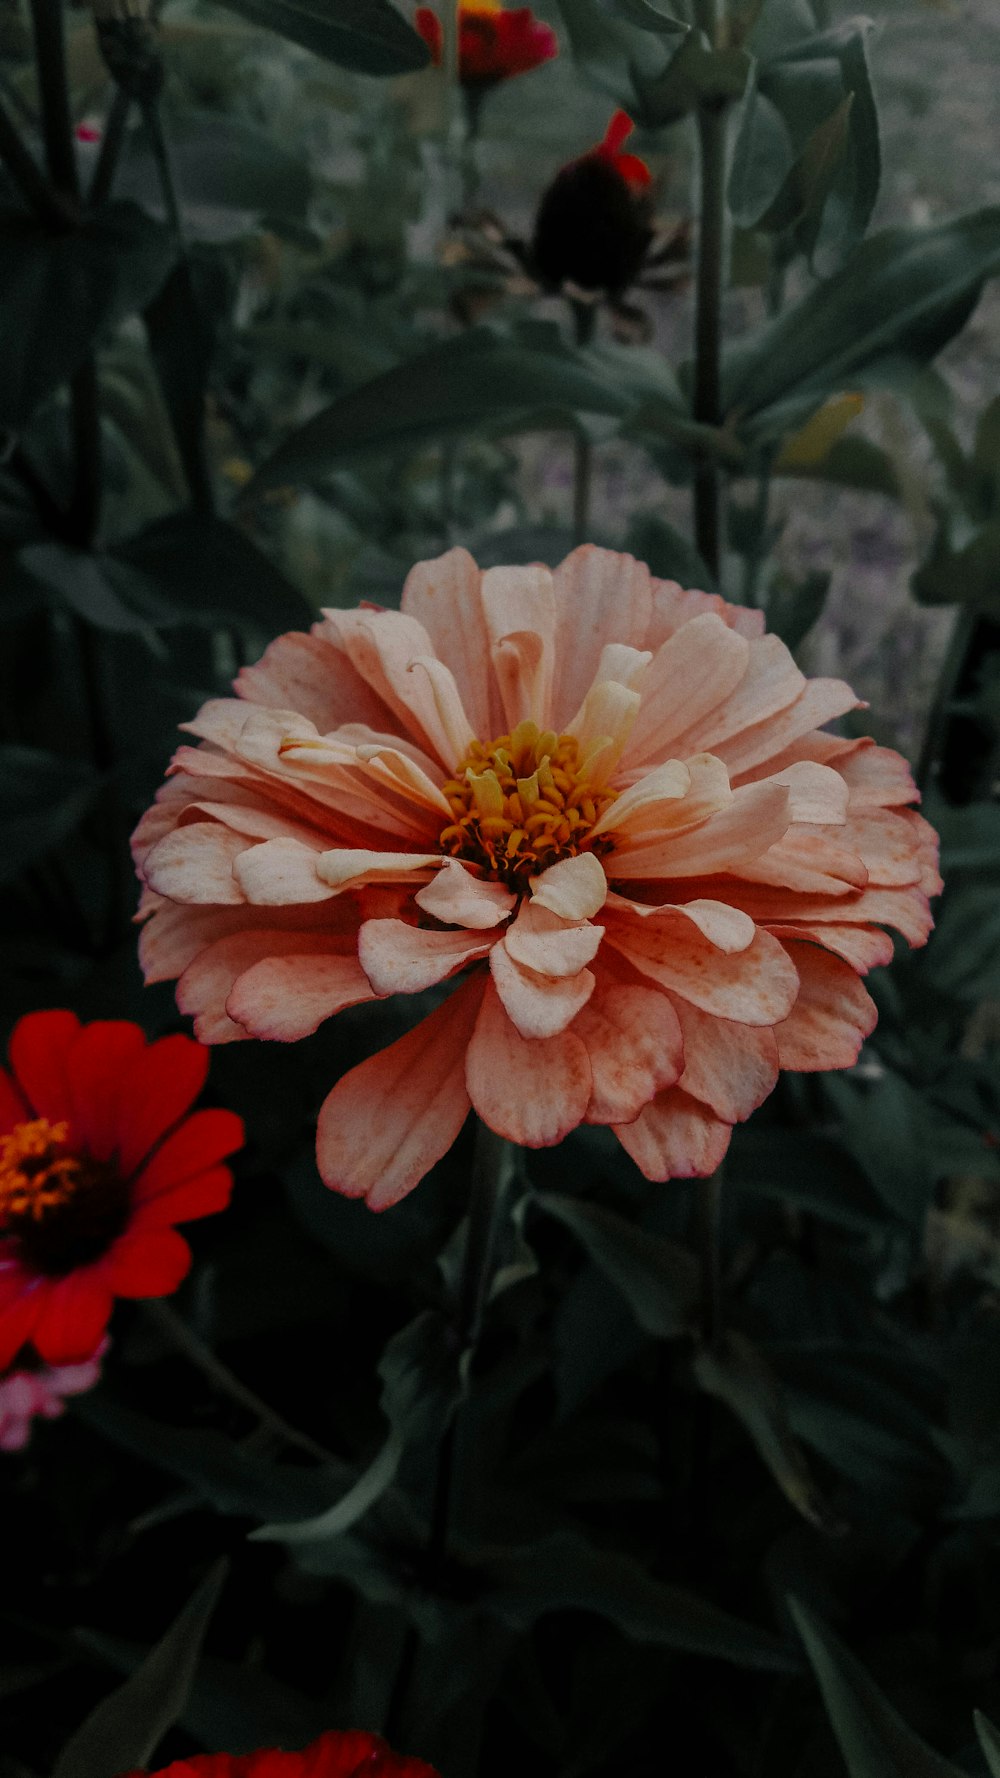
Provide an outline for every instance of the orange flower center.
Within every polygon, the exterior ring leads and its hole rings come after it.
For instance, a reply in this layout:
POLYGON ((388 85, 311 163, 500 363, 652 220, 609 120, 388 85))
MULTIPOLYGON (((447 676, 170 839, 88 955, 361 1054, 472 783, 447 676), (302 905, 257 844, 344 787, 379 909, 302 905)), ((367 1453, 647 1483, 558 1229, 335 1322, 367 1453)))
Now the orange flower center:
POLYGON ((577 738, 540 730, 533 721, 523 721, 510 733, 489 742, 474 741, 455 774, 442 788, 453 812, 453 820, 440 832, 442 850, 480 865, 488 877, 507 883, 514 890, 526 890, 529 879, 554 863, 587 850, 600 853, 609 849, 610 839, 588 840, 593 826, 617 794, 605 787, 597 788, 588 780, 587 760, 581 761, 577 738))
POLYGON ((69 1126, 42 1118, 19 1124, 0 1140, 0 1237, 14 1237, 22 1261, 33 1270, 52 1276, 61 1276, 100 1257, 127 1224, 129 1200, 127 1187, 112 1167, 76 1152, 69 1143, 69 1126))

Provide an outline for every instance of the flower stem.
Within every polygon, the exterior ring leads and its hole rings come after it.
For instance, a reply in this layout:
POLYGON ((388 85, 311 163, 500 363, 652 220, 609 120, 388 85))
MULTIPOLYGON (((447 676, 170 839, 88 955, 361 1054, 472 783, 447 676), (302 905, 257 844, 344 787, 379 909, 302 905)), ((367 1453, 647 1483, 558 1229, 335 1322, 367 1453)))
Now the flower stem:
MULTIPOLYGON (((573 515, 573 533, 574 545, 580 545, 585 541, 588 529, 593 478, 593 443, 583 429, 574 432, 573 515)), ((572 307, 576 343, 579 348, 585 348, 593 339, 597 316, 596 305, 574 301, 572 307)))
POLYGON ((915 782, 923 795, 931 789, 947 736, 951 707, 964 674, 977 627, 977 613, 969 606, 960 606, 935 692, 925 734, 915 772, 915 782))
POLYGON ((172 1345, 200 1370, 217 1389, 253 1414, 262 1426, 279 1438, 325 1464, 338 1462, 334 1455, 313 1439, 295 1428, 244 1384, 210 1349, 163 1299, 149 1299, 144 1304, 146 1314, 172 1345))
MULTIPOLYGON (((697 114, 700 178, 699 244, 696 287, 693 419, 703 425, 718 426, 722 421, 721 392, 722 299, 725 256, 725 199, 728 103, 714 99, 700 104, 697 114)), ((693 484, 695 543, 709 571, 718 580, 723 551, 723 510, 721 473, 718 463, 706 454, 696 459, 693 484)), ((696 0, 696 22, 713 47, 718 43, 720 28, 720 0, 696 0)))
MULTIPOLYGON (((455 1341, 458 1352, 469 1364, 477 1346, 493 1273, 500 1209, 516 1152, 515 1146, 479 1122, 477 1130, 472 1172, 469 1219, 454 1318, 455 1341)), ((457 1453, 458 1409, 443 1435, 438 1452, 430 1516, 430 1528, 424 1559, 429 1583, 439 1582, 447 1567, 457 1453)), ((409 1623, 385 1716, 384 1731, 393 1744, 400 1740, 419 1652, 419 1634, 413 1622, 409 1623)))

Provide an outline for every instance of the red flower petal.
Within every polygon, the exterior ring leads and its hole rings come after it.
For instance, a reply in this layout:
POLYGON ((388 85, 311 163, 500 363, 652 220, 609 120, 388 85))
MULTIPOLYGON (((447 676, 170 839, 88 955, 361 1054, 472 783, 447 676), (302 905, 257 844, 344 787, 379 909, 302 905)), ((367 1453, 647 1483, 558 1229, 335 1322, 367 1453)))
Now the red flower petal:
POLYGON ((0 1373, 7 1368, 20 1348, 30 1337, 43 1305, 44 1287, 15 1265, 0 1265, 0 1373))
POLYGON ((192 1256, 190 1246, 174 1228, 140 1228, 123 1235, 110 1251, 105 1262, 107 1278, 116 1295, 128 1298, 147 1298, 168 1295, 175 1291, 191 1267, 192 1256))
POLYGON ((32 1336, 37 1351, 47 1363, 55 1365, 83 1362, 92 1355, 106 1329, 113 1306, 113 1297, 102 1266, 87 1267, 54 1281, 46 1280, 42 1288, 43 1300, 40 1314, 32 1336))
POLYGON ((207 1109, 194 1113, 165 1140, 143 1169, 133 1187, 133 1202, 142 1204, 166 1189, 178 1185, 207 1170, 243 1146, 244 1124, 236 1114, 224 1109, 207 1109))
POLYGON ((179 1034, 159 1039, 142 1052, 128 1071, 122 1084, 119 1124, 119 1162, 126 1177, 136 1169, 155 1144, 188 1110, 204 1086, 209 1062, 207 1049, 190 1038, 179 1034))
POLYGON ((19 1123, 30 1120, 31 1115, 30 1110, 13 1080, 4 1069, 0 1066, 0 1135, 6 1134, 19 1123))
POLYGON ((430 7, 418 7, 414 16, 414 27, 427 46, 435 65, 440 65, 443 41, 443 32, 441 23, 436 13, 430 7))
POLYGON ((58 1009, 25 1014, 14 1028, 9 1045, 9 1058, 17 1083, 35 1114, 56 1121, 70 1116, 71 1107, 66 1068, 67 1053, 80 1031, 80 1022, 72 1011, 58 1009))
POLYGON ((144 1034, 137 1024, 124 1021, 96 1021, 83 1027, 67 1053, 66 1064, 70 1097, 72 1134, 93 1157, 103 1161, 111 1156, 117 1144, 119 1103, 130 1066, 147 1045, 144 1034))
POLYGON ((145 1197, 137 1207, 133 1225, 141 1228, 171 1226, 177 1223, 200 1218, 221 1211, 228 1206, 233 1186, 232 1175, 228 1167, 218 1167, 200 1173, 180 1184, 166 1187, 149 1197, 145 1197))

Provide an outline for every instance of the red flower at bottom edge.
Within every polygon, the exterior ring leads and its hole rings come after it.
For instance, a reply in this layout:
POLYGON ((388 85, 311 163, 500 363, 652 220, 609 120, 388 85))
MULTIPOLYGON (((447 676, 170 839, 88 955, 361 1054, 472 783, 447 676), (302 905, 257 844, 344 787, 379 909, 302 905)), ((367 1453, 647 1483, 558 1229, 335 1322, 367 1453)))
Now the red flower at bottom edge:
MULTIPOLYGON (((267 1748, 241 1757, 225 1754, 199 1755, 176 1762, 154 1774, 152 1778, 439 1778, 439 1774, 423 1761, 394 1753, 380 1737, 371 1733, 330 1731, 299 1752, 283 1752, 267 1748)), ((131 1773, 125 1778, 143 1778, 143 1774, 131 1773)))
POLYGON ((29 1341, 47 1364, 79 1363, 95 1352, 108 1323, 115 1297, 150 1298, 174 1292, 190 1267, 191 1249, 173 1225, 224 1209, 232 1191, 231 1173, 221 1162, 244 1143, 243 1121, 225 1109, 188 1113, 206 1078, 209 1057, 203 1045, 181 1034, 148 1043, 140 1026, 122 1021, 100 1021, 83 1026, 70 1010, 28 1013, 15 1027, 8 1047, 12 1076, 0 1068, 0 1372, 29 1341))

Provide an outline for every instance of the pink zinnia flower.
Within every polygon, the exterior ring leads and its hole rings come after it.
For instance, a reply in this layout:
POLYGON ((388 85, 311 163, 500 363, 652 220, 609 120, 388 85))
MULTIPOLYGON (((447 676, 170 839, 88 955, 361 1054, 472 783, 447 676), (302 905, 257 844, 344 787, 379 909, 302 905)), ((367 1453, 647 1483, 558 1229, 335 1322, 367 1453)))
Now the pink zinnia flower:
POLYGON ((57 1366, 40 1365, 36 1368, 23 1367, 12 1370, 0 1378, 0 1451, 17 1451, 23 1449, 29 1440, 34 1418, 55 1419, 64 1413, 66 1398, 89 1391, 99 1379, 102 1359, 110 1342, 105 1338, 90 1358, 80 1363, 57 1366))
POLYGON ((849 1067, 877 1017, 860 975, 893 955, 887 924, 919 946, 931 930, 928 895, 938 890, 935 834, 908 805, 917 795, 904 760, 870 741, 839 739, 819 726, 859 704, 844 682, 805 678, 759 614, 655 578, 632 558, 585 546, 553 572, 541 567, 480 569, 462 549, 412 570, 399 611, 329 610, 311 634, 283 635, 236 681, 237 699, 209 702, 189 727, 201 745, 179 749, 168 781, 134 837, 146 889, 141 954, 148 981, 179 976, 178 1002, 206 1043, 253 1037, 295 1041, 347 1005, 450 985, 446 998, 415 1029, 338 1080, 319 1114, 318 1165, 327 1185, 381 1209, 401 1199, 453 1142, 471 1106, 494 1131, 529 1147, 555 1144, 582 1121, 608 1125, 650 1179, 709 1174, 725 1154, 732 1128, 768 1096, 780 1071, 849 1067))

